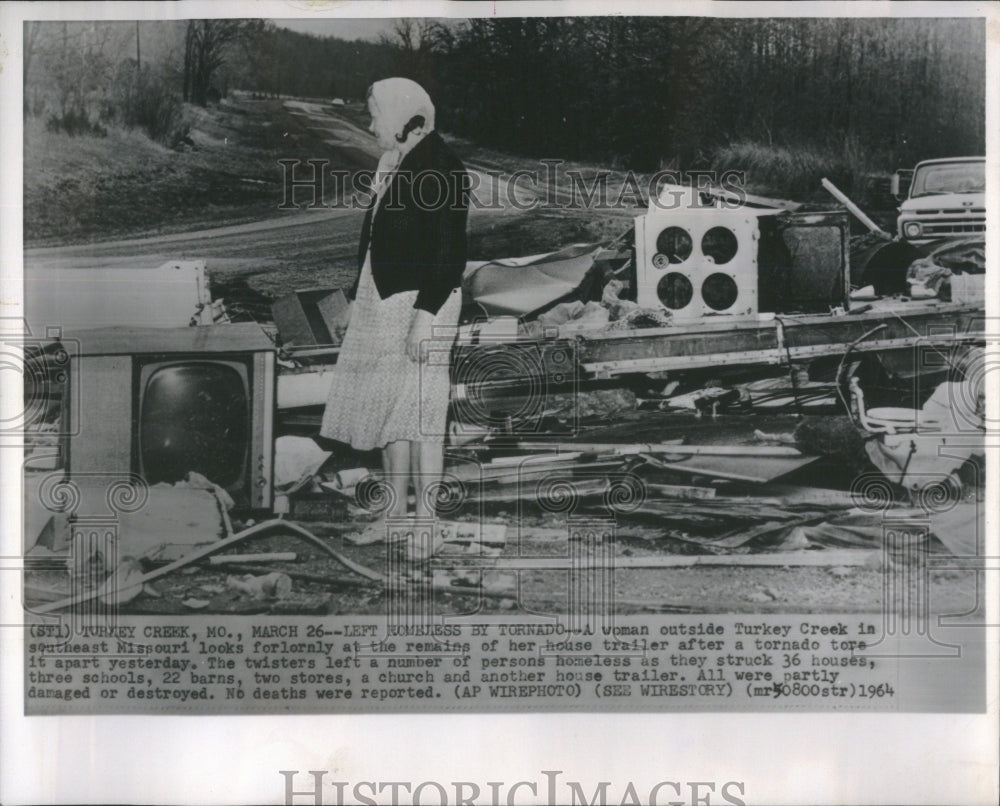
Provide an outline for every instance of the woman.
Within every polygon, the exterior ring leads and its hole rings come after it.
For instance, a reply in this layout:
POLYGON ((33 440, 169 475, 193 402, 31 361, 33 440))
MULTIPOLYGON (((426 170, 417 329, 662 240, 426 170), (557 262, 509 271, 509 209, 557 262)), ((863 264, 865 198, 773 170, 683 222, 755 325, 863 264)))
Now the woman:
MULTIPOLYGON (((364 218, 359 253, 360 277, 349 295, 354 300, 350 322, 336 365, 320 434, 365 451, 381 447, 383 468, 393 494, 384 518, 406 517, 409 482, 414 481, 417 518, 434 518, 434 494, 443 471, 443 444, 450 387, 448 358, 461 306, 460 282, 466 261, 467 182, 464 166, 434 129, 434 104, 421 86, 409 79, 393 78, 373 83, 368 95, 372 131, 384 152, 375 176, 375 197, 364 218)), ((378 523, 365 532, 369 539, 385 535, 384 524, 378 523)))

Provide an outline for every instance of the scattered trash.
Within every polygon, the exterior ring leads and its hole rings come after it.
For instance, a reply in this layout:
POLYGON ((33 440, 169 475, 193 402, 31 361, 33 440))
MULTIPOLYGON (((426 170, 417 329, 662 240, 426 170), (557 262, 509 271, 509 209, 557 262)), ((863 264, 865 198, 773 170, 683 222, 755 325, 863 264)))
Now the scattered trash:
POLYGON ((285 348, 339 345, 350 319, 350 306, 343 290, 326 288, 295 291, 276 300, 272 306, 272 315, 285 348))
POLYGON ((571 294, 581 286, 594 265, 595 257, 602 247, 596 244, 573 244, 558 251, 546 254, 489 261, 470 262, 464 272, 462 285, 465 292, 486 314, 524 316, 546 308, 571 294))
POLYGON ((912 262, 907 270, 907 278, 910 296, 915 299, 920 299, 937 297, 948 282, 952 275, 952 271, 948 268, 940 265, 931 257, 924 257, 912 262))
POLYGON ((374 474, 367 468, 354 468, 336 472, 332 481, 320 482, 319 486, 323 489, 337 494, 351 501, 359 500, 359 494, 358 487, 374 479, 374 474))
POLYGON ((953 274, 949 279, 951 301, 957 303, 983 305, 985 301, 985 282, 986 276, 984 272, 977 274, 953 274))
POLYGON ((109 604, 120 604, 130 601, 143 592, 144 586, 143 572, 139 563, 135 558, 125 557, 120 562, 115 570, 105 583, 103 592, 100 597, 102 602, 109 604))
POLYGON ((497 556, 506 544, 507 525, 502 523, 490 523, 478 522, 466 523, 446 521, 438 521, 435 526, 436 534, 440 536, 442 552, 474 554, 481 556, 497 556))
POLYGON ((226 490, 222 487, 214 483, 203 475, 195 471, 188 471, 184 481, 178 482, 173 486, 180 488, 187 486, 192 489, 205 490, 215 493, 218 497, 226 510, 232 510, 235 506, 235 502, 226 490))
POLYGON ((685 500, 702 500, 715 498, 717 491, 711 487, 702 487, 646 483, 644 487, 648 493, 655 493, 657 497, 670 498, 685 500))
POLYGON ((668 311, 664 309, 643 308, 639 307, 630 311, 620 318, 609 325, 609 329, 614 330, 647 329, 670 327, 673 323, 673 319, 668 311))
POLYGON ((291 486, 299 489, 311 480, 330 456, 332 452, 321 449, 312 438, 287 435, 278 438, 275 443, 274 483, 276 488, 281 489, 291 486))
MULTIPOLYGON (((928 319, 915 326, 897 312, 905 300, 882 295, 907 290, 911 299, 939 298, 982 305, 985 295, 984 238, 958 239, 922 254, 890 237, 826 179, 826 187, 870 230, 857 287, 846 300, 847 278, 840 274, 839 297, 823 306, 814 323, 762 305, 753 322, 706 318, 685 331, 665 307, 645 308, 626 298, 637 286, 628 250, 619 253, 583 243, 546 255, 470 265, 464 281, 482 310, 499 316, 467 326, 460 337, 472 346, 557 337, 582 350, 617 342, 632 350, 578 363, 590 384, 565 395, 545 390, 544 424, 612 420, 650 442, 548 438, 516 442, 499 427, 452 423, 445 485, 461 488, 464 503, 499 503, 520 514, 518 541, 565 548, 566 529, 524 526, 522 503, 538 504, 544 518, 556 510, 559 492, 545 491, 542 480, 566 478, 580 512, 606 511, 616 473, 638 479, 635 501, 615 512, 619 539, 614 568, 666 568, 692 566, 821 566, 839 580, 879 561, 885 512, 859 512, 851 492, 805 486, 827 466, 816 467, 795 486, 774 482, 824 456, 853 471, 879 469, 900 499, 886 502, 896 515, 922 504, 933 533, 954 553, 977 555, 983 527, 980 502, 969 500, 968 463, 985 453, 973 439, 956 444, 950 434, 982 436, 985 411, 983 350, 965 353, 920 409, 887 406, 865 409, 859 378, 882 393, 868 368, 846 360, 861 338, 848 345, 835 382, 814 357, 835 363, 856 331, 874 334, 860 317, 867 310, 882 312, 886 342, 917 338, 939 324, 928 319), (798 421, 760 419, 761 427, 734 440, 720 435, 727 413, 793 410, 798 421), (843 405, 841 369, 849 376, 857 416, 802 417, 807 409, 843 405), (662 434, 646 433, 638 409, 653 406, 682 424, 662 434), (737 356, 741 374, 732 373, 711 363, 716 355, 737 356), (694 445, 673 438, 698 419, 694 445), (664 334, 597 332, 670 327, 664 334), (604 382, 617 373, 628 380, 613 389, 604 382), (891 288, 883 268, 906 287, 891 288), (678 364, 654 363, 668 353, 678 364)), ((295 562, 296 552, 215 553, 247 537, 279 528, 306 539, 358 576, 354 584, 385 584, 386 575, 353 561, 295 523, 273 520, 232 535, 233 497, 204 476, 190 472, 183 483, 150 487, 150 505, 122 519, 115 541, 77 538, 68 557, 74 595, 35 585, 45 613, 95 598, 121 605, 141 595, 162 596, 149 581, 175 571, 195 575, 208 564, 295 562), (168 564, 144 575, 140 561, 168 564), (164 535, 182 535, 192 543, 163 543, 164 535), (113 570, 105 565, 124 549, 129 553, 113 570)), ((274 441, 275 513, 296 516, 295 495, 329 502, 332 537, 360 546, 392 542, 415 567, 402 573, 454 591, 476 590, 498 598, 500 608, 516 607, 517 574, 440 568, 447 556, 501 558, 507 543, 507 523, 439 521, 430 529, 383 519, 360 524, 360 532, 344 534, 343 516, 371 518, 372 511, 356 506, 379 474, 364 467, 345 467, 321 482, 318 473, 331 455, 310 438, 285 435, 274 441)), ((310 363, 340 341, 349 310, 340 292, 318 289, 295 292, 274 305, 288 379, 312 373, 310 363)), ((262 571, 226 577, 223 585, 185 583, 205 595, 232 592, 257 600, 289 600, 296 572, 262 571)), ((306 396, 295 397, 296 404, 325 402, 324 368, 318 364, 306 396)), ((544 561, 519 554, 504 560, 572 570, 572 558, 557 554, 544 561)), ((746 599, 764 604, 786 599, 770 586, 752 591, 746 599)), ((703 198, 686 188, 690 207, 710 207, 724 192, 703 198)), ((183 606, 203 610, 211 600, 188 596, 183 606)), ((46 469, 50 454, 39 451, 35 468, 46 469)), ((32 532, 56 529, 53 517, 32 532)), ((951 310, 923 303, 918 309, 951 310)), ((42 432, 37 445, 51 448, 42 432)))
POLYGON ((937 264, 949 268, 955 273, 973 274, 985 274, 986 269, 985 258, 985 238, 981 235, 977 236, 952 238, 944 241, 929 251, 928 257, 937 264))
POLYGON ((951 506, 933 509, 929 515, 931 532, 952 554, 961 557, 984 556, 986 550, 985 503, 973 500, 956 502, 951 506))
POLYGON ((354 545, 361 546, 370 545, 375 543, 384 542, 387 538, 387 527, 384 519, 379 519, 366 525, 358 532, 344 535, 344 539, 354 545))
MULTIPOLYGON (((299 525, 278 519, 274 519, 246 528, 211 545, 194 550, 183 558, 144 574, 141 582, 144 584, 175 571, 191 566, 208 556, 250 538, 280 529, 307 541, 327 554, 343 566, 367 579, 382 583, 386 580, 382 575, 350 559, 334 549, 325 541, 299 525)), ((35 608, 36 613, 54 612, 92 600, 102 593, 98 590, 84 590, 60 600, 46 603, 35 608)))
POLYGON ((103 584, 108 575, 113 570, 106 566, 106 557, 117 552, 117 540, 95 532, 80 531, 73 534, 72 542, 67 567, 74 586, 86 589, 91 589, 103 584))
POLYGON ((226 577, 226 585, 231 589, 255 599, 286 599, 292 591, 293 584, 292 579, 287 575, 278 571, 261 576, 256 576, 248 574, 241 577, 231 576, 226 577))
POLYGON ((406 561, 414 564, 426 562, 442 550, 444 543, 441 533, 436 530, 426 530, 414 529, 403 532, 403 553, 406 561))
POLYGON ((539 314, 535 321, 543 327, 556 327, 572 322, 577 329, 598 329, 604 327, 609 322, 609 311, 598 302, 588 302, 572 301, 557 305, 543 314, 539 314))
POLYGON ((637 399, 635 393, 629 389, 615 388, 611 389, 581 390, 564 393, 553 392, 546 395, 544 415, 559 418, 565 417, 578 419, 591 418, 613 418, 637 409, 637 399))
POLYGON ((353 487, 361 481, 367 478, 371 475, 371 471, 367 468, 354 468, 352 469, 338 471, 335 475, 334 480, 334 484, 337 489, 346 490, 353 487))

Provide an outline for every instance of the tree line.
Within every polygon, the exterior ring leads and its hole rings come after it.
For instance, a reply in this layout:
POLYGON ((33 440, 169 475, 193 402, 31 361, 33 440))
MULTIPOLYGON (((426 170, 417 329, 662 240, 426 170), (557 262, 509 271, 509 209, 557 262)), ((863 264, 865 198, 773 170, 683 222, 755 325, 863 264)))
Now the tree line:
POLYGON ((715 167, 735 147, 837 153, 894 168, 928 157, 983 153, 985 146, 985 24, 978 19, 723 19, 684 17, 545 17, 476 19, 459 21, 401 20, 376 43, 301 34, 261 20, 197 20, 151 23, 27 23, 25 30, 25 112, 38 114, 39 94, 62 113, 116 96, 119 104, 154 82, 168 95, 203 106, 237 88, 258 94, 361 100, 372 81, 391 75, 408 75, 425 85, 438 106, 438 127, 474 141, 525 156, 555 156, 637 169, 715 167))
POLYGON ((630 168, 686 167, 708 162, 719 148, 742 141, 785 147, 829 147, 850 142, 860 152, 879 154, 905 165, 926 157, 984 152, 985 145, 985 26, 981 19, 748 19, 588 17, 577 18, 479 19, 439 39, 439 55, 425 79, 435 86, 443 123, 459 134, 514 151, 613 161, 630 168))

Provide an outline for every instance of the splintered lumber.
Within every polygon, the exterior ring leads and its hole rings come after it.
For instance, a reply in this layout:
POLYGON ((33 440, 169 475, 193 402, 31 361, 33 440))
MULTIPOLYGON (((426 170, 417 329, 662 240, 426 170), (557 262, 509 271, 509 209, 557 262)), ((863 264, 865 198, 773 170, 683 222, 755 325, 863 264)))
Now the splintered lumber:
POLYGON ((892 237, 881 228, 871 219, 848 197, 829 180, 824 177, 821 181, 822 186, 847 208, 859 221, 873 233, 877 233, 883 236, 888 240, 892 237))
MULTIPOLYGON (((145 584, 174 571, 193 564, 228 547, 254 536, 280 530, 289 532, 313 544, 331 556, 338 562, 350 570, 372 581, 385 582, 385 576, 349 559, 304 528, 292 522, 279 519, 273 519, 252 526, 212 544, 196 549, 184 557, 140 576, 132 584, 145 584)), ((116 595, 112 577, 105 584, 90 591, 82 592, 58 601, 48 603, 33 609, 33 613, 40 614, 56 611, 101 597, 116 595)))
POLYGON ((545 451, 572 451, 596 454, 632 455, 653 454, 716 456, 775 457, 803 457, 803 453, 797 449, 789 446, 719 445, 685 445, 678 442, 650 443, 552 443, 523 441, 516 443, 513 447, 518 450, 545 451))
POLYGON ((550 557, 530 558, 518 557, 482 558, 448 557, 446 563, 442 560, 441 564, 455 567, 505 571, 536 570, 572 570, 577 572, 594 569, 690 567, 699 566, 791 567, 869 566, 881 560, 881 552, 876 549, 822 549, 764 553, 759 554, 691 555, 619 556, 609 560, 595 557, 550 557))
POLYGON ((788 484, 773 484, 768 486, 766 491, 777 497, 777 503, 787 506, 792 505, 808 505, 821 507, 849 509, 858 506, 858 502, 850 492, 788 484))
POLYGON ((497 484, 516 484, 520 482, 540 481, 557 476, 571 477, 576 472, 602 472, 616 469, 622 466, 622 460, 616 458, 582 463, 531 463, 524 466, 508 465, 493 467, 489 464, 458 469, 446 469, 443 480, 445 484, 454 483, 473 485, 484 483, 497 484))
POLYGON ((496 457, 483 467, 523 466, 530 464, 557 464, 576 461, 584 455, 583 450, 569 453, 555 453, 549 452, 531 455, 519 455, 503 457, 496 457))
POLYGON ((743 192, 738 194, 718 187, 713 187, 701 192, 711 197, 730 201, 740 205, 780 209, 794 212, 802 207, 802 204, 793 201, 751 194, 743 192))
MULTIPOLYGON (((522 596, 527 598, 534 607, 542 607, 549 612, 557 612, 560 607, 565 607, 565 600, 549 598, 540 598, 523 590, 499 589, 480 584, 463 587, 433 580, 431 584, 434 590, 455 597, 472 597, 490 599, 507 600, 522 596)), ((689 613, 696 612, 697 608, 690 605, 646 598, 636 599, 615 595, 615 606, 674 613, 689 613)), ((355 577, 337 576, 296 571, 287 571, 286 574, 292 578, 332 588, 349 586, 356 587, 368 587, 371 583, 367 580, 355 577)), ((271 570, 267 566, 245 565, 237 570, 252 573, 266 573, 271 570)))
POLYGON ((294 552, 269 552, 271 553, 247 554, 229 554, 213 556, 209 557, 209 565, 215 565, 238 563, 275 562, 289 562, 296 561, 298 555, 294 552))
POLYGON ((696 514, 712 517, 741 519, 745 520, 766 518, 774 520, 795 520, 804 516, 802 512, 790 512, 786 510, 767 506, 751 506, 744 504, 732 506, 723 501, 716 499, 707 501, 702 505, 689 504, 681 501, 645 501, 637 507, 629 510, 629 514, 638 515, 672 516, 683 517, 696 514))
POLYGON ((789 473, 820 458, 816 456, 804 455, 796 451, 790 455, 729 456, 693 455, 674 461, 650 454, 640 454, 648 463, 657 468, 707 477, 762 484, 789 473))
POLYGON ((825 518, 821 515, 811 514, 789 520, 768 522, 753 528, 735 531, 712 541, 712 545, 733 548, 742 546, 759 537, 776 532, 783 529, 788 529, 820 522, 825 518))
MULTIPOLYGON (((470 485, 461 491, 462 503, 540 503, 559 498, 562 494, 561 487, 548 487, 544 485, 524 486, 514 483, 504 484, 503 481, 491 480, 491 485, 470 485)), ((608 492, 608 482, 602 478, 580 478, 571 480, 573 494, 577 500, 604 495, 608 492)), ((531 478, 519 478, 510 481, 536 481, 531 478)))
POLYGON ((646 482, 645 487, 647 491, 654 493, 659 497, 683 500, 714 499, 716 495, 716 489, 709 487, 703 487, 652 483, 646 482))

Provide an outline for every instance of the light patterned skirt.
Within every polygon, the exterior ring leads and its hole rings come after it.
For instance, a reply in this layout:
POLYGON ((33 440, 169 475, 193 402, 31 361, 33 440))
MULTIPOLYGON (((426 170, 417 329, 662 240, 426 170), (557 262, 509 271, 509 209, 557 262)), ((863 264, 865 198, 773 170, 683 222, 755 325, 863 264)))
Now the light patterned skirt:
POLYGON ((332 376, 330 391, 320 430, 321 436, 347 443, 359 451, 380 448, 396 440, 438 443, 444 442, 450 391, 450 353, 461 308, 461 290, 455 289, 434 318, 426 363, 412 362, 406 354, 406 339, 417 310, 413 307, 418 291, 402 292, 381 300, 371 273, 370 257, 366 257, 352 309, 350 322, 332 376))

